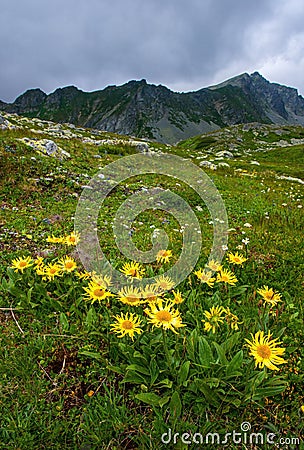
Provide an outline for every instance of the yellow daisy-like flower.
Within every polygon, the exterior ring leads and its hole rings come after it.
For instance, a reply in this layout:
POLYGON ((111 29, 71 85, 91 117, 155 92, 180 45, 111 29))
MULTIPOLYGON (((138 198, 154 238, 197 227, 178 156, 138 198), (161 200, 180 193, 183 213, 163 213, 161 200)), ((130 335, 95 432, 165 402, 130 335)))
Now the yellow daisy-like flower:
POLYGON ((229 262, 234 264, 241 265, 246 261, 247 261, 247 258, 246 258, 242 255, 237 252, 235 254, 231 253, 228 253, 228 258, 227 258, 229 262))
POLYGON ((82 280, 86 280, 91 279, 93 274, 92 272, 88 272, 86 271, 82 272, 76 271, 75 274, 78 278, 82 280))
POLYGON ((46 240, 47 242, 52 243, 63 243, 65 238, 63 237, 56 237, 52 235, 53 236, 48 236, 46 240))
POLYGON ((153 285, 161 292, 169 291, 173 288, 175 284, 173 280, 169 277, 165 276, 159 276, 155 284, 153 285))
POLYGON ((199 269, 200 270, 195 271, 194 273, 201 282, 202 283, 206 283, 209 287, 213 287, 215 280, 215 279, 216 278, 212 277, 212 272, 199 269))
POLYGON ((105 299, 109 297, 113 297, 115 295, 108 291, 107 291, 106 287, 92 281, 92 282, 89 283, 88 287, 83 287, 87 294, 86 293, 87 300, 91 300, 92 305, 96 300, 100 302, 105 299))
POLYGON ((281 298, 281 294, 279 293, 275 293, 273 289, 268 287, 264 285, 264 286, 256 291, 262 296, 266 303, 268 303, 272 305, 270 306, 275 306, 277 303, 282 301, 281 298))
POLYGON ((137 287, 129 286, 128 287, 124 287, 118 294, 119 299, 122 303, 133 306, 137 306, 141 304, 142 304, 140 291, 137 287))
POLYGON ((225 309, 225 318, 228 325, 234 330, 238 330, 238 325, 242 323, 243 322, 240 322, 237 316, 230 311, 229 307, 228 307, 226 308, 225 309))
POLYGON ((141 297, 142 299, 146 299, 149 302, 153 302, 157 300, 162 294, 161 295, 158 291, 158 288, 154 285, 156 284, 152 284, 145 286, 145 287, 141 292, 141 297))
POLYGON ((225 310, 222 306, 217 306, 215 307, 211 307, 209 311, 204 311, 204 316, 205 314, 206 319, 202 319, 202 322, 204 322, 204 327, 205 331, 210 331, 211 329, 213 333, 215 333, 217 328, 224 322, 224 318, 225 310))
POLYGON ((80 239, 80 236, 78 232, 72 232, 64 238, 64 243, 69 246, 76 246, 80 239))
POLYGON ((231 285, 235 285, 237 282, 238 281, 235 275, 230 271, 225 269, 221 269, 217 276, 216 282, 223 282, 231 285))
POLYGON ((173 302, 175 303, 173 304, 179 304, 183 302, 184 302, 184 298, 182 296, 181 292, 179 290, 175 291, 173 289, 172 295, 173 293, 174 298, 173 302))
POLYGON ((21 271, 19 272, 23 273, 25 269, 32 266, 33 264, 32 259, 31 257, 27 257, 25 258, 19 257, 19 258, 12 260, 12 265, 9 267, 15 269, 14 271, 16 272, 21 271))
POLYGON ((180 315, 179 311, 174 309, 172 301, 168 301, 163 305, 163 299, 158 299, 156 302, 149 304, 149 308, 147 308, 143 311, 149 316, 149 322, 155 327, 161 327, 166 330, 169 329, 178 335, 176 329, 186 326, 182 323, 182 319, 180 315))
POLYGON ((62 271, 65 272, 72 272, 77 268, 77 264, 75 260, 74 259, 67 256, 65 258, 61 258, 58 262, 58 263, 60 266, 62 271))
POLYGON ((91 275, 92 281, 107 288, 111 285, 111 280, 112 280, 110 276, 104 275, 97 275, 96 272, 93 272, 91 275))
POLYGON ((125 263, 121 269, 118 269, 123 273, 127 276, 127 277, 141 279, 144 274, 145 270, 144 268, 139 265, 141 264, 134 262, 130 262, 132 263, 125 263))
POLYGON ((126 313, 125 316, 122 312, 120 316, 114 316, 116 320, 116 322, 112 324, 111 323, 111 328, 114 333, 118 334, 118 337, 121 338, 127 335, 132 339, 133 342, 134 338, 134 333, 138 333, 139 334, 143 332, 144 331, 140 328, 141 322, 140 318, 132 313, 126 313))
POLYGON ((280 370, 276 366, 287 362, 281 356, 285 353, 285 348, 278 347, 282 342, 277 342, 279 338, 271 339, 272 336, 269 331, 268 334, 264 336, 264 331, 259 330, 255 335, 251 334, 252 341, 245 339, 250 350, 249 354, 255 358, 255 366, 261 369, 265 366, 272 370, 280 370))
POLYGON ((43 280, 47 279, 50 281, 55 280, 53 279, 57 276, 61 276, 62 272, 62 268, 61 267, 58 263, 53 263, 55 264, 49 264, 40 269, 40 273, 37 271, 37 274, 42 275, 44 276, 43 280))
POLYGON ((170 262, 169 261, 172 257, 172 251, 170 250, 160 250, 157 254, 156 258, 157 262, 166 263, 170 262))
POLYGON ((216 261, 212 260, 205 266, 208 268, 215 272, 222 270, 222 265, 216 261))
POLYGON ((44 266, 44 261, 43 257, 37 257, 34 261, 35 268, 41 267, 40 268, 44 266))

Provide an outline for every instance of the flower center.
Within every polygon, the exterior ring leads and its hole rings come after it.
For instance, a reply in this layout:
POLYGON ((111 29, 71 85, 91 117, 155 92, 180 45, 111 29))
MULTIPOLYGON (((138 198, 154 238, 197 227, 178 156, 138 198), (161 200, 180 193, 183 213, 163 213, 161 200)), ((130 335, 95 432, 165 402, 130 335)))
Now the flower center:
POLYGON ((271 355, 271 351, 268 345, 259 345, 257 349, 257 351, 258 355, 264 359, 269 359, 271 355))
POLYGON ((133 268, 131 270, 130 268, 129 274, 133 277, 137 276, 137 270, 133 268))
POLYGON ((27 266, 27 262, 23 261, 22 260, 19 264, 20 267, 24 267, 27 266))
POLYGON ((73 262, 69 261, 71 262, 67 262, 65 265, 66 268, 69 269, 73 268, 74 265, 73 262))
POLYGON ((170 312, 163 310, 158 312, 157 311, 156 316, 157 320, 161 322, 170 322, 172 318, 172 316, 170 312))
POLYGON ((53 268, 52 269, 51 268, 49 272, 51 275, 56 274, 57 270, 53 268))
POLYGON ((95 289, 93 293, 96 297, 102 297, 104 295, 105 291, 100 289, 95 289))
POLYGON ((134 303, 140 299, 134 295, 130 295, 126 297, 127 301, 131 303, 134 303))
POLYGON ((132 322, 128 320, 125 320, 121 325, 123 329, 128 330, 134 329, 133 328, 134 326, 132 322))

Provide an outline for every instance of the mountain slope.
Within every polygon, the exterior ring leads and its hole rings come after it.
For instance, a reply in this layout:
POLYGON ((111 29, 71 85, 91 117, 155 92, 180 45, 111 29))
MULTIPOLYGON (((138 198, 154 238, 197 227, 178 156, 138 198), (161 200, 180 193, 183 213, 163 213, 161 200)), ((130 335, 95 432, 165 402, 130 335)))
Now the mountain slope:
POLYGON ((269 82, 256 72, 250 75, 245 73, 219 84, 193 92, 176 93, 161 85, 150 85, 145 80, 132 81, 120 86, 109 86, 103 90, 87 93, 73 86, 58 89, 48 95, 39 89, 32 89, 27 91, 10 104, 0 102, 0 109, 13 113, 59 122, 67 122, 80 126, 152 139, 162 142, 171 143, 202 133, 215 130, 224 126, 251 122, 304 125, 304 98, 299 95, 296 89, 269 82))

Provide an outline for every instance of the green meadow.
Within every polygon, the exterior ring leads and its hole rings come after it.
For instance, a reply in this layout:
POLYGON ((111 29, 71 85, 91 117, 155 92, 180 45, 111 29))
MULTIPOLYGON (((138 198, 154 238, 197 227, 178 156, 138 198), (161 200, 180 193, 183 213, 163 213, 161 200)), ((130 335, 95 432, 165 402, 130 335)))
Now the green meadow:
POLYGON ((162 174, 144 174, 131 177, 112 191, 103 204, 98 217, 98 237, 103 253, 115 269, 126 272, 129 292, 111 293, 111 280, 85 271, 73 241, 75 212, 81 193, 92 177, 110 163, 138 152, 135 143, 128 137, 6 115, 9 126, 0 131, 0 322, 1 327, 0 394, 1 417, 0 448, 30 450, 55 449, 196 449, 200 448, 269 449, 276 443, 280 448, 302 448, 304 436, 303 353, 303 228, 304 130, 300 127, 258 127, 247 130, 237 126, 184 141, 175 146, 148 143, 153 152, 148 158, 157 158, 157 152, 173 154, 190 160, 207 174, 221 195, 227 211, 229 232, 227 250, 219 268, 213 271, 206 266, 212 244, 214 223, 203 200, 187 183, 162 174), (129 226, 129 238, 142 252, 151 249, 151 236, 162 228, 168 234, 168 257, 138 266, 140 276, 162 277, 167 287, 156 283, 150 286, 153 297, 136 290, 136 273, 125 269, 130 261, 117 248, 112 228, 117 210, 126 199, 150 187, 167 189, 182 197, 194 212, 199 222, 202 247, 196 267, 178 286, 172 287, 165 272, 177 262, 183 246, 183 232, 176 217, 160 208, 142 211, 129 226), (28 144, 39 139, 53 140, 61 150, 50 156, 28 144), (217 155, 230 150, 232 156, 217 155))

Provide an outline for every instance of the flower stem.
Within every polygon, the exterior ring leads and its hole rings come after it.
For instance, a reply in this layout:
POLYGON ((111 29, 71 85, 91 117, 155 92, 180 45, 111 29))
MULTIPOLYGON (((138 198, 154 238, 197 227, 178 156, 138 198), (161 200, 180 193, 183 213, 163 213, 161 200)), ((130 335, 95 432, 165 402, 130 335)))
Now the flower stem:
POLYGON ((169 370, 171 367, 171 361, 169 352, 167 342, 166 333, 164 329, 162 328, 163 345, 166 357, 167 363, 169 370))

